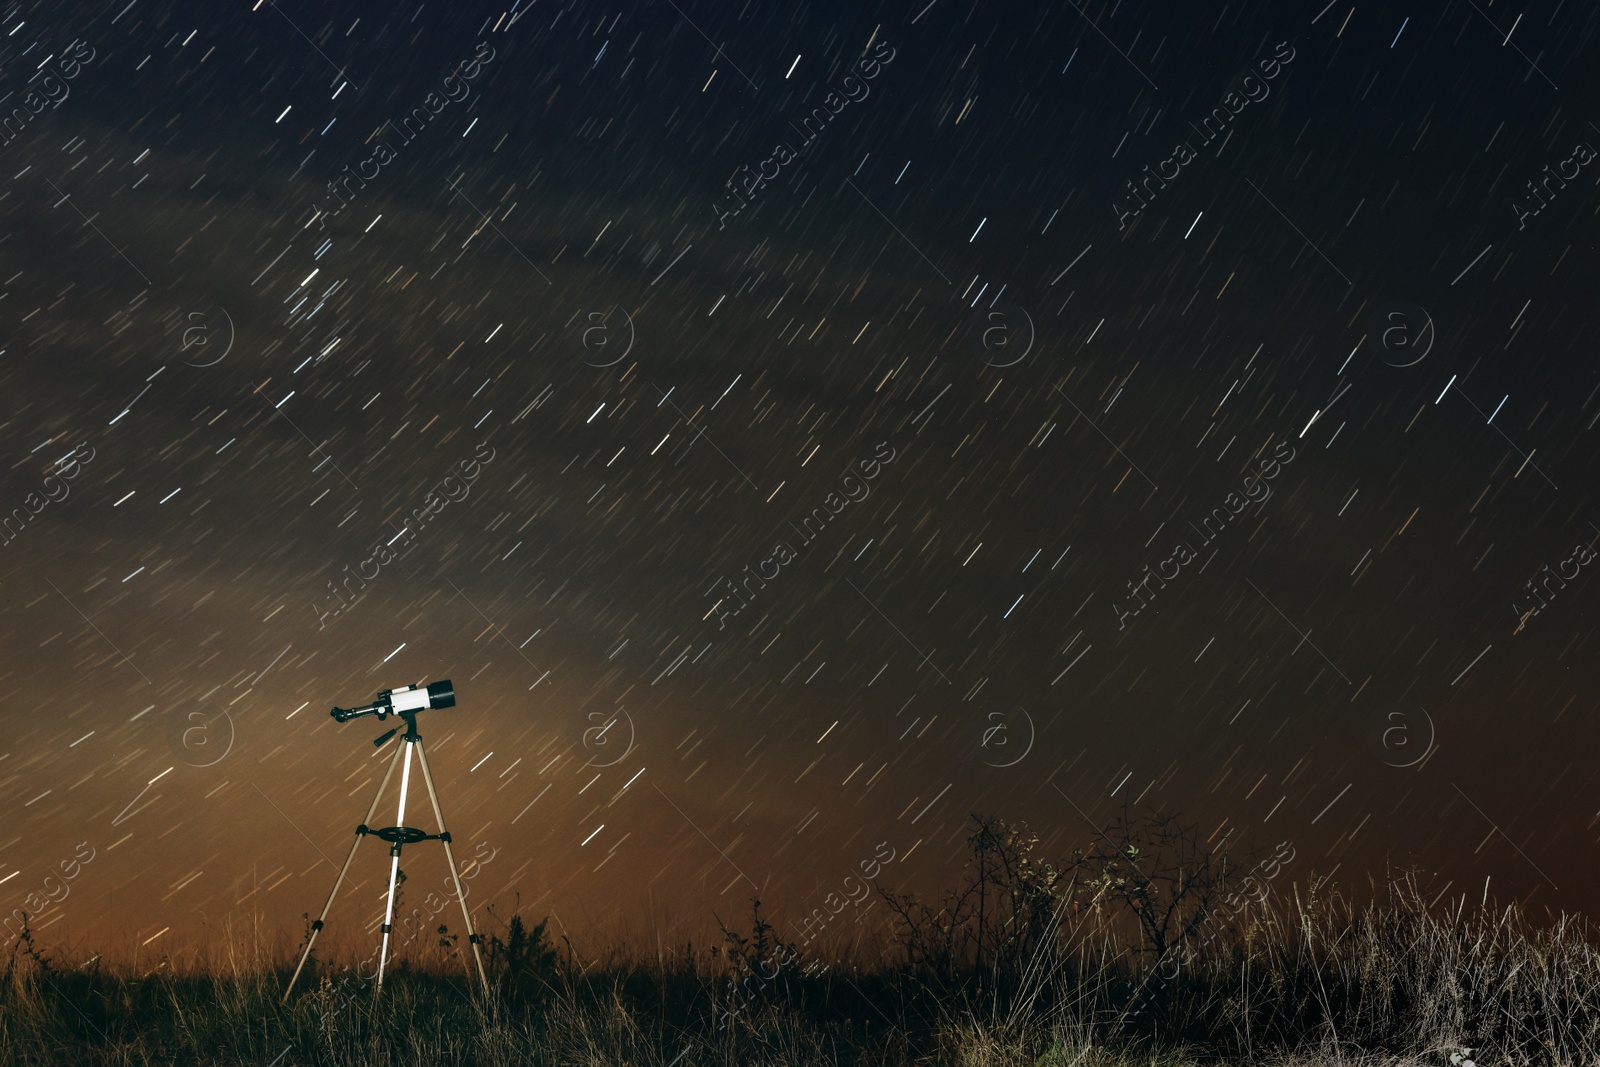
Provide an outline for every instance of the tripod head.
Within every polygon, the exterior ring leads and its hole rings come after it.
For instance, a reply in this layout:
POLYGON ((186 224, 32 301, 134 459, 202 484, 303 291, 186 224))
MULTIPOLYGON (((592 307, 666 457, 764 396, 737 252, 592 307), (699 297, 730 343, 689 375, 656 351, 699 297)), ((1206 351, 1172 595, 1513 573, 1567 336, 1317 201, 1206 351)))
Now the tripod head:
MULTIPOLYGON (((417 736, 415 719, 418 712, 428 708, 448 708, 456 705, 453 683, 447 679, 422 686, 410 685, 380 692, 371 704, 355 708, 334 707, 330 712, 331 717, 341 723, 366 715, 375 715, 382 721, 392 714, 401 716, 408 725, 407 740, 417 736)), ((397 727, 376 740, 375 745, 380 746, 398 732, 397 727)))

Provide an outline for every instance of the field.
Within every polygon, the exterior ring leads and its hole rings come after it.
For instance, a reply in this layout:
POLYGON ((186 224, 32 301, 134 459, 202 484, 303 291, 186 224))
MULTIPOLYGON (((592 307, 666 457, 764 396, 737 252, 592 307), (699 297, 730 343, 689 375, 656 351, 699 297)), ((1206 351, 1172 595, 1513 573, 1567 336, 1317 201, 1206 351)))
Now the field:
POLYGON ((153 967, 65 966, 25 928, 11 946, 0 992, 0 1055, 5 1063, 48 1065, 528 1065, 687 1067, 870 1065, 874 1067, 1117 1067, 1253 1063, 1482 1067, 1600 1064, 1600 956, 1590 924, 1565 917, 1534 918, 1517 905, 1424 891, 1414 874, 1375 886, 1357 903, 1315 881, 1300 886, 1280 877, 1296 859, 1288 841, 1264 855, 1235 856, 1169 812, 1121 815, 1058 864, 1042 858, 1038 835, 996 817, 974 815, 959 886, 930 901, 884 890, 837 898, 780 932, 753 898, 747 929, 722 925, 715 944, 591 949, 485 908, 489 995, 466 976, 468 945, 445 925, 408 938, 378 996, 371 961, 312 959, 287 1004, 281 996, 300 946, 232 935, 220 951, 154 961, 153 967))
POLYGON ((1192 952, 1173 947, 1157 966, 1140 937, 1117 932, 1111 911, 1055 907, 1034 938, 1010 896, 979 923, 961 926, 961 895, 935 926, 911 924, 872 961, 836 959, 826 968, 784 941, 755 909, 749 931, 726 930, 722 945, 587 960, 514 919, 489 942, 494 998, 476 996, 460 968, 400 969, 379 996, 351 971, 320 970, 285 1007, 280 998, 292 959, 226 953, 203 973, 164 962, 145 972, 63 968, 28 938, 13 945, 0 994, 0 1063, 39 1065, 483 1065, 489 1067, 536 1064, 678 1067, 859 1064, 1066 1067, 1214 1064, 1578 1065, 1600 1063, 1600 957, 1588 926, 1566 918, 1537 923, 1517 908, 1455 897, 1428 902, 1404 879, 1361 907, 1293 887, 1243 909, 1223 933, 1192 952))

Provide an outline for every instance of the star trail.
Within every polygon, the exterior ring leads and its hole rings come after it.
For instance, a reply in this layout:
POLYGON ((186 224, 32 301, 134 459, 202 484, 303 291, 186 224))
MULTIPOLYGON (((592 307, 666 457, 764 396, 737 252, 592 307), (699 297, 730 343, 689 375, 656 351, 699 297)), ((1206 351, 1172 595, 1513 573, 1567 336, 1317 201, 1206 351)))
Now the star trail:
MULTIPOLYGON (((890 918, 876 889, 932 893, 960 872, 974 812, 1027 824, 1051 856, 1087 846, 1124 802, 1181 813, 1215 849, 1281 858, 1281 882, 1323 879, 1357 893, 1403 869, 1435 892, 1494 891, 1539 913, 1585 912, 1600 864, 1594 496, 1600 388, 1591 338, 1597 245, 1592 9, 1091 2, 1087 4, 522 3, 133 3, 5 6, 0 22, 0 451, 0 676, 11 695, 0 721, 0 912, 79 961, 193 955, 244 928, 291 947, 319 909, 395 748, 326 713, 405 686, 452 678, 458 702, 420 720, 475 916, 518 909, 580 945, 706 937, 754 896, 795 944, 856 946, 886 935, 890 918)), ((324 941, 364 959, 380 925, 389 863, 369 841, 333 904, 324 941)), ((427 922, 456 908, 442 853, 423 842, 403 862, 427 922)))

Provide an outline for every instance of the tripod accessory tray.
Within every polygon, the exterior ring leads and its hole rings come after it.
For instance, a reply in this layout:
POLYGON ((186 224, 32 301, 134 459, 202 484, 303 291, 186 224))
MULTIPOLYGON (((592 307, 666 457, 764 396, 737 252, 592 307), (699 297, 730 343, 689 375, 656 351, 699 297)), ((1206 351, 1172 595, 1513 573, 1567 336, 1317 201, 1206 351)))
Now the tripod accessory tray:
POLYGON ((429 834, 419 828, 400 826, 388 827, 374 830, 364 826, 359 829, 358 833, 370 834, 395 845, 413 844, 429 840, 451 841, 448 833, 429 834))

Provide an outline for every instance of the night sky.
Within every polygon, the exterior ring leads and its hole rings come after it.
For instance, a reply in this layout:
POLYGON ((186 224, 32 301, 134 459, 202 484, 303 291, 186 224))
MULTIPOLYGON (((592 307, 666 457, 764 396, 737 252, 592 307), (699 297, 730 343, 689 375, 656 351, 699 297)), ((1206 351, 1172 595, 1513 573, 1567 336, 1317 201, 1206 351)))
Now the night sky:
MULTIPOLYGON (((291 947, 320 909, 395 745, 372 746, 390 722, 328 718, 386 688, 452 678, 459 703, 418 720, 485 933, 517 907, 586 951, 702 936, 761 900, 785 931, 869 865, 882 889, 929 892, 956 880, 974 811, 1028 823, 1053 858, 1085 845, 1127 802, 1176 812, 1237 855, 1293 844, 1280 892, 1317 876, 1358 895, 1404 869, 1436 892, 1581 911, 1600 867, 1594 495, 1600 391, 1593 346, 1600 165, 1593 8, 1582 4, 1110 3, 536 3, 497 5, 113 1, 8 6, 0 23, 0 448, 5 454, 0 555, 0 910, 24 909, 68 958, 157 958, 252 935, 291 947)), ((365 944, 381 913, 387 846, 368 839, 328 920, 329 945, 365 944)), ((408 907, 445 883, 443 851, 431 841, 405 851, 408 907)), ((823 941, 869 941, 888 926, 871 897, 833 917, 823 941)), ((406 824, 437 830, 416 780, 406 824)), ((393 785, 373 825, 395 823, 393 785)))

